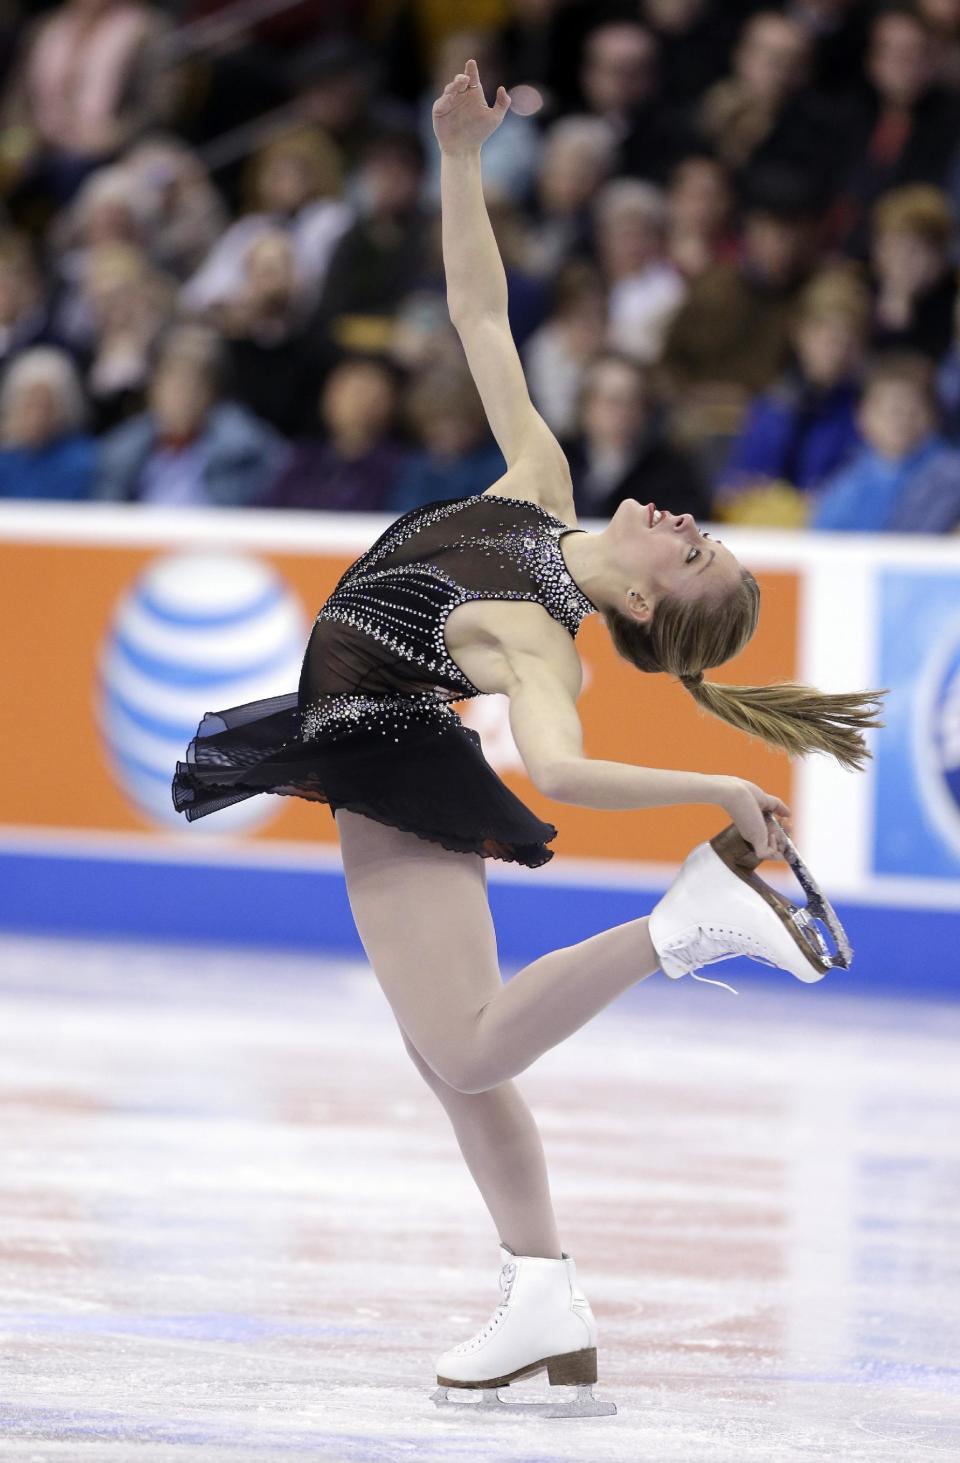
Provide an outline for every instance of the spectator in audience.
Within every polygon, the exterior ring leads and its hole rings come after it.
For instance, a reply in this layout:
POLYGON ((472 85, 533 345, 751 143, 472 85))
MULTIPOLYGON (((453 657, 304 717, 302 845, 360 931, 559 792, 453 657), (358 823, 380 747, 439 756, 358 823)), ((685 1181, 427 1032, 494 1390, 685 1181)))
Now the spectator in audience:
POLYGON ((875 349, 891 347, 919 350, 936 360, 943 356, 950 343, 954 305, 957 292, 955 271, 951 264, 951 247, 955 221, 948 196, 940 190, 925 184, 913 184, 892 191, 881 198, 872 211, 871 258, 875 298, 871 341, 875 349))
POLYGON ((336 345, 342 342, 343 317, 358 315, 391 317, 404 297, 421 282, 429 235, 428 217, 419 204, 424 170, 424 147, 414 133, 402 131, 384 133, 367 144, 357 180, 361 214, 336 245, 328 270, 316 317, 318 328, 329 330, 336 345))
POLYGON ((548 319, 528 340, 522 352, 527 380, 532 400, 554 433, 561 438, 573 435, 576 429, 582 385, 587 366, 603 347, 607 329, 607 306, 603 283, 595 267, 585 260, 574 260, 557 275, 553 308, 548 319))
POLYGON ((801 524, 807 515, 806 491, 817 487, 849 458, 860 442, 857 421, 859 378, 869 325, 870 299, 866 285, 851 271, 837 268, 817 274, 801 296, 796 324, 792 332, 794 359, 784 375, 753 403, 740 436, 734 443, 720 484, 724 490, 718 505, 725 520, 801 524), (793 489, 799 491, 790 511, 793 489))
POLYGON ((662 95, 670 98, 673 105, 690 106, 721 75, 731 44, 738 6, 725 6, 718 0, 641 0, 639 7, 642 20, 658 43, 658 59, 662 95))
POLYGON ((917 11, 927 23, 935 38, 936 78, 938 83, 955 91, 960 87, 960 0, 917 0, 917 11))
POLYGON ((591 233, 591 206, 597 191, 611 174, 616 152, 615 135, 609 124, 599 117, 576 116, 559 119, 547 132, 538 175, 534 222, 530 233, 529 256, 531 267, 541 277, 553 276, 569 259, 589 252, 591 233))
POLYGON ((685 440, 707 444, 713 439, 729 440, 739 429, 750 399, 771 385, 788 363, 792 317, 799 294, 811 272, 815 234, 814 219, 801 198, 752 202, 745 214, 742 227, 742 256, 738 262, 712 265, 690 284, 688 296, 668 330, 663 357, 663 379, 674 402, 681 433, 685 440))
POLYGON ((377 56, 357 38, 342 34, 322 38, 315 46, 302 49, 291 59, 287 85, 294 98, 295 109, 304 122, 321 130, 337 146, 345 170, 351 177, 362 163, 367 147, 384 132, 415 129, 414 108, 401 98, 395 88, 383 87, 380 80, 384 65, 390 58, 382 53, 377 56))
POLYGON ((218 334, 203 325, 183 324, 173 327, 162 340, 149 381, 148 410, 129 419, 101 439, 95 494, 101 499, 159 504, 201 506, 260 506, 289 457, 288 443, 240 404, 221 398, 225 366, 218 334))
POLYGON ((382 359, 357 357, 345 359, 331 370, 318 401, 324 438, 301 443, 270 493, 269 507, 350 511, 384 511, 408 451, 398 439, 396 428, 399 393, 398 371, 382 359))
POLYGON ((95 463, 95 443, 85 430, 85 405, 78 373, 68 355, 53 346, 34 346, 22 352, 6 371, 0 390, 0 498, 82 500, 90 497, 95 463))
POLYGON ((825 483, 811 523, 814 528, 832 530, 914 532, 948 532, 960 525, 960 453, 940 436, 932 363, 919 353, 890 353, 879 358, 866 377, 858 420, 865 444, 849 465, 825 483))
POLYGON ((859 76, 866 47, 867 29, 867 7, 862 0, 787 0, 786 13, 803 27, 812 45, 812 73, 818 93, 829 95, 849 94, 853 81, 859 76))
POLYGON ((151 256, 158 266, 182 282, 195 271, 226 230, 229 220, 223 200, 213 185, 199 156, 177 137, 158 133, 135 144, 122 157, 121 166, 131 181, 132 190, 142 201, 151 256))
POLYGON ((0 234, 0 367, 26 347, 51 340, 51 327, 41 277, 27 238, 12 230, 2 230, 0 234))
POLYGON ((664 194, 655 185, 624 177, 605 184, 597 196, 594 216, 598 257, 609 292, 609 343, 646 364, 659 359, 666 331, 684 298, 685 282, 665 254, 667 217, 664 194))
POLYGON ((91 303, 87 295, 88 264, 91 251, 102 245, 118 244, 134 246, 142 250, 148 248, 148 218, 144 199, 132 189, 129 177, 120 164, 97 171, 82 185, 72 203, 53 222, 48 239, 52 284, 54 328, 63 342, 76 352, 90 348, 93 339, 94 327, 91 303))
POLYGON ((576 512, 589 517, 609 518, 624 499, 631 497, 677 514, 688 512, 698 517, 709 517, 710 496, 691 458, 666 440, 664 419, 653 396, 648 371, 633 358, 621 352, 606 350, 597 356, 586 370, 580 407, 579 435, 565 444, 572 477, 576 512))
POLYGON ((175 281, 154 269, 144 252, 134 245, 119 242, 99 244, 88 252, 84 282, 84 296, 89 309, 91 332, 89 342, 75 351, 84 370, 87 392, 93 408, 95 427, 98 435, 144 407, 153 346, 172 315, 175 301, 175 281))
POLYGON ((463 369, 455 374, 445 370, 428 370, 412 383, 406 399, 407 417, 420 445, 401 470, 387 506, 393 512, 404 512, 435 500, 445 500, 484 491, 506 473, 506 464, 499 448, 490 436, 482 404, 469 374, 463 369))
POLYGON ((731 74, 714 84, 701 99, 698 120, 704 135, 728 169, 735 174, 746 167, 762 148, 775 149, 789 140, 775 137, 779 131, 790 131, 789 144, 798 145, 793 132, 809 119, 791 115, 791 106, 809 78, 810 44, 804 28, 788 15, 769 8, 748 18, 733 53, 731 74))
POLYGON ((690 156, 678 163, 670 177, 666 199, 667 221, 667 253, 674 266, 686 280, 693 280, 714 263, 735 261, 740 250, 733 224, 733 196, 727 172, 719 160, 703 152, 690 156))
POLYGON ((332 353, 311 325, 309 287, 299 274, 293 239, 280 228, 255 236, 247 246, 240 287, 210 314, 223 333, 233 396, 287 438, 309 431, 314 421, 317 385, 331 365, 332 353))
POLYGON ((614 130, 619 145, 615 172, 663 183, 675 162, 689 151, 696 135, 683 110, 673 105, 662 93, 657 41, 649 30, 635 21, 614 19, 591 30, 585 41, 580 78, 580 86, 586 111, 605 119, 614 130))
POLYGON ((838 149, 846 145, 845 180, 833 221, 832 234, 851 252, 866 255, 866 212, 878 196, 904 183, 923 182, 943 187, 960 131, 960 98, 936 82, 936 40, 928 24, 918 12, 900 7, 882 11, 872 23, 867 61, 868 91, 836 135, 838 149))
POLYGON ((183 288, 182 301, 188 311, 202 313, 222 304, 242 289, 250 247, 259 239, 282 229, 289 234, 304 289, 319 297, 334 250, 354 219, 354 208, 341 197, 343 184, 340 155, 327 136, 317 128, 302 128, 272 139, 256 151, 247 169, 245 187, 248 211, 227 229, 183 288))
POLYGON ((28 29, 0 107, 0 150, 6 170, 16 168, 22 181, 42 187, 59 204, 66 203, 91 171, 116 158, 133 139, 170 118, 176 99, 176 72, 167 63, 162 52, 172 25, 161 9, 135 0, 65 0, 28 29))

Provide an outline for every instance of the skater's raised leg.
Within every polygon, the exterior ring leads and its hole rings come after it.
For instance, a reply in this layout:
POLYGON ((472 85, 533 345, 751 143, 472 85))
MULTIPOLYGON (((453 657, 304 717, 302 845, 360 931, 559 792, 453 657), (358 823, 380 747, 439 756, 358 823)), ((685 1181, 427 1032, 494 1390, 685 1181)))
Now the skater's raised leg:
POLYGON ((369 960, 399 1022, 422 1057, 447 1085, 466 1095, 485 1092, 521 1072, 539 1056, 578 1029, 625 990, 659 968, 644 916, 533 961, 504 985, 498 962, 495 931, 487 899, 484 859, 476 854, 451 852, 414 835, 339 808, 336 814, 347 890, 355 922, 369 960))

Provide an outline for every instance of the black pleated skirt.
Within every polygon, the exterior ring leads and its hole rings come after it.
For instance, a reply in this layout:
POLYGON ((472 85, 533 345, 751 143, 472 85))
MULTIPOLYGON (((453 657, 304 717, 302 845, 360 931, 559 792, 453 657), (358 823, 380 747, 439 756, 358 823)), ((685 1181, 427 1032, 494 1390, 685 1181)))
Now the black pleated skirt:
POLYGON ((204 715, 182 761, 178 761, 172 784, 173 804, 190 822, 261 793, 296 796, 328 805, 332 813, 342 807, 441 844, 445 848, 537 867, 555 856, 546 844, 557 836, 557 828, 539 818, 507 787, 485 758, 478 733, 462 724, 452 708, 413 696, 376 697, 376 714, 369 714, 371 698, 357 697, 358 715, 342 717, 310 739, 302 737, 297 691, 204 715))

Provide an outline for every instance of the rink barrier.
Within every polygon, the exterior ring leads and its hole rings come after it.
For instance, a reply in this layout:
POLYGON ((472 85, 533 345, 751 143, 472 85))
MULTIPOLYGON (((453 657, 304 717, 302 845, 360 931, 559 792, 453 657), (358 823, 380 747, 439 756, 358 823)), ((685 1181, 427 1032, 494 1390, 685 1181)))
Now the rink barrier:
MULTIPOLYGON (((0 503, 0 601, 5 612, 8 693, 0 707, 7 753, 0 832, 0 926, 15 929, 232 940, 347 949, 335 828, 329 809, 297 799, 260 797, 190 826, 173 812, 168 780, 203 712, 294 689, 311 619, 345 567, 389 522, 378 516, 224 510, 141 509, 137 505, 0 503)), ((887 728, 871 737, 875 758, 865 774, 850 774, 821 756, 794 763, 701 713, 681 687, 663 677, 641 676, 617 658, 597 617, 587 617, 576 641, 586 668, 580 706, 589 756, 742 775, 781 795, 793 808, 796 842, 835 903, 863 926, 860 960, 893 977, 907 963, 918 988, 953 989, 960 961, 960 552, 957 539, 808 534, 720 527, 715 531, 759 578, 764 594, 760 625, 750 647, 717 678, 746 682, 798 678, 831 690, 888 685, 887 728)), ((690 847, 722 826, 723 815, 709 806, 614 813, 552 803, 529 784, 510 735, 504 696, 457 703, 463 721, 478 730, 488 759, 512 789, 560 830, 551 865, 515 876, 490 866, 505 961, 524 954, 524 930, 593 931, 631 905, 624 889, 659 889, 690 847)))

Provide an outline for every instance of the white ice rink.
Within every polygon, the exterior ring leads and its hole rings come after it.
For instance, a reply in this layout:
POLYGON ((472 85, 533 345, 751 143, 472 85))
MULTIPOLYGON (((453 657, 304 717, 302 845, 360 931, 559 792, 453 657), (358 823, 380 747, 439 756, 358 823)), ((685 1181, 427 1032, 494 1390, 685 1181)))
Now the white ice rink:
MULTIPOLYGON (((626 1463, 768 1463, 811 1459, 899 1463, 960 1457, 960 1007, 843 998, 776 974, 739 994, 658 976, 641 985, 518 1079, 542 1125, 562 1234, 600 1323, 598 1396, 617 1402, 616 1417, 562 1420, 439 1413, 431 1401, 435 1356, 485 1323, 498 1298, 498 1240, 456 1148, 444 1114, 407 1059, 385 1000, 366 969, 305 956, 9 938, 0 943, 0 1091, 3 1119, 0 1195, 0 1458, 77 1463, 236 1463, 240 1460, 622 1460, 626 1463)), ((546 1396, 545 1377, 509 1389, 518 1399, 546 1396)))

